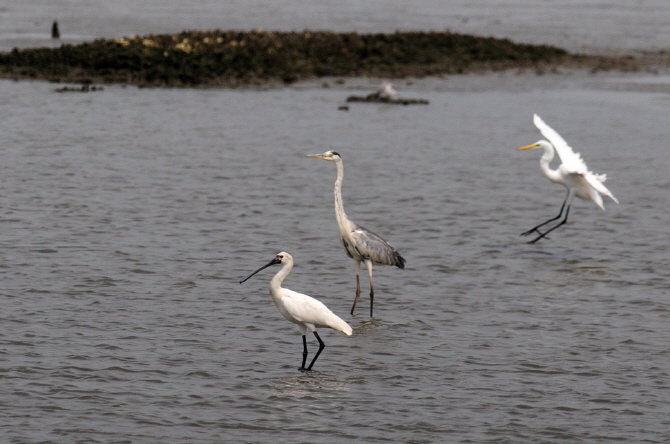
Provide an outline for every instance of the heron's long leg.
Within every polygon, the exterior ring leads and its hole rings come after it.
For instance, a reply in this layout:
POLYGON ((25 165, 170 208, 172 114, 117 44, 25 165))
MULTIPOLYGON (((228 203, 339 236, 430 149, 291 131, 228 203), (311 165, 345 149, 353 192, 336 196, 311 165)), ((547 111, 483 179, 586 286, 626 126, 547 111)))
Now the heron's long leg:
POLYGON ((304 346, 303 355, 302 364, 299 370, 304 371, 305 369, 306 357, 307 359, 308 353, 306 340, 306 336, 304 335, 302 335, 303 345, 304 346))
MULTIPOLYGON (((548 220, 538 225, 527 231, 522 233, 521 235, 524 236, 528 235, 534 232, 537 232, 541 234, 539 230, 539 228, 549 223, 558 219, 562 216, 564 208, 568 199, 567 196, 561 207, 559 214, 555 217, 548 220)), ((537 239, 535 239, 535 240, 530 243, 534 243, 537 239)))
POLYGON ((360 285, 360 261, 356 260, 355 259, 355 263, 356 285, 356 294, 355 298, 350 314, 352 315, 354 314, 354 310, 358 301, 360 297, 361 290, 360 285))
POLYGON ((316 331, 313 332, 317 339, 319 343, 319 349, 310 364, 307 370, 311 370, 315 362, 322 351, 325 347, 324 343, 321 339, 316 331))
POLYGON ((556 225, 545 232, 539 234, 541 235, 529 242, 530 243, 534 243, 538 241, 539 239, 543 238, 548 234, 554 230, 567 222, 570 206, 568 205, 566 210, 565 217, 561 222, 556 225))
POLYGON ((373 286, 372 269, 372 262, 368 259, 369 260, 365 260, 368 272, 370 288, 370 316, 372 319, 373 313, 374 290, 373 286))

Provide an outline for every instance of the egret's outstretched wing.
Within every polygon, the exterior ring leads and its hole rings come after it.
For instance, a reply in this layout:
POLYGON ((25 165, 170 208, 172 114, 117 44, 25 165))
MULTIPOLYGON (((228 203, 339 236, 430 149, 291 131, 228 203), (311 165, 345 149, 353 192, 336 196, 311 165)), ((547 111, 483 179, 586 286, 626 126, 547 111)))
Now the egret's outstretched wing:
MULTIPOLYGON (((611 198, 618 204, 618 201, 603 183, 606 179, 606 175, 602 174, 596 174, 588 170, 586 165, 579 153, 575 153, 563 138, 554 130, 549 126, 536 114, 534 116, 534 124, 540 131, 552 144, 557 152, 566 171, 572 174, 581 174, 591 187, 600 193, 611 198)), ((602 208, 602 204, 597 204, 602 208)))
POLYGON ((379 264, 396 266, 403 269, 405 261, 391 245, 379 236, 363 227, 356 224, 352 234, 355 246, 359 253, 364 257, 369 259, 374 262, 379 264))
POLYGON ((613 200, 618 204, 619 202, 602 182, 605 180, 605 175, 596 175, 588 171, 584 176, 584 177, 591 187, 600 193, 611 198, 613 200))
POLYGON ((555 130, 548 125, 535 113, 533 120, 535 125, 540 131, 542 135, 548 139, 548 140, 554 147, 559 156, 562 163, 567 170, 572 173, 587 173, 588 169, 585 163, 579 153, 575 153, 571 147, 567 143, 555 130))

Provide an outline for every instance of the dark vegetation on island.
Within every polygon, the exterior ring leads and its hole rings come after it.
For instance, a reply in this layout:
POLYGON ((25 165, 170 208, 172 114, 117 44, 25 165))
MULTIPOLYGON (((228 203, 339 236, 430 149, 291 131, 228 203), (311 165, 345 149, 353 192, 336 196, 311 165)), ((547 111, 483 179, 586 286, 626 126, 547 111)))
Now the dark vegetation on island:
POLYGON ((88 84, 129 84, 142 86, 197 87, 239 87, 269 84, 285 84, 327 77, 360 77, 399 78, 435 76, 516 69, 549 72, 564 67, 597 70, 638 70, 635 58, 573 55, 562 49, 546 45, 517 44, 509 40, 442 32, 399 32, 388 34, 368 34, 323 32, 217 31, 187 31, 172 35, 152 35, 95 41, 76 45, 65 44, 57 48, 16 49, 0 55, 0 77, 16 79, 29 79, 88 84))

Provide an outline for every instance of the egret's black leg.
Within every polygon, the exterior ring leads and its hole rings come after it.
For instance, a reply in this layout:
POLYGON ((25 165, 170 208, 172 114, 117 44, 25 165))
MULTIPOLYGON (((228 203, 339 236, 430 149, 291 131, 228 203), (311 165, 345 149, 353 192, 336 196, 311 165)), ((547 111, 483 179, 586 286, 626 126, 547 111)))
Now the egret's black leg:
POLYGON ((319 343, 319 349, 310 364, 307 370, 311 370, 315 362, 322 351, 325 347, 324 343, 321 339, 316 331, 313 332, 317 339, 319 343))
POLYGON ((562 216, 564 208, 566 204, 567 200, 567 198, 566 198, 561 207, 559 214, 555 217, 548 220, 540 224, 525 232, 521 233, 522 236, 525 236, 535 232, 539 233, 541 236, 538 238, 530 242, 530 243, 534 243, 536 241, 540 238, 545 236, 539 231, 539 228, 549 223, 558 219, 562 216))
POLYGON ((541 235, 528 243, 534 243, 538 241, 539 239, 543 238, 548 234, 554 230, 567 222, 570 206, 568 206, 566 210, 565 218, 559 223, 545 232, 539 234, 541 235))
POLYGON ((303 352, 302 366, 298 369, 305 372, 305 365, 308 354, 306 339, 306 337, 304 334, 302 337, 304 349, 303 352))

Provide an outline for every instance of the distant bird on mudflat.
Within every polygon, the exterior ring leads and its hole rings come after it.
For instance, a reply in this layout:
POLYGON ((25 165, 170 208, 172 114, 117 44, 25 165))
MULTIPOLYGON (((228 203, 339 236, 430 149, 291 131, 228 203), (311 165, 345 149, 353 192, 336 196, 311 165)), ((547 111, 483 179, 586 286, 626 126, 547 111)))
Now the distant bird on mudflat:
POLYGON ((540 166, 545 176, 551 181, 567 187, 567 196, 562 205, 558 215, 521 234, 525 236, 535 232, 539 235, 528 243, 534 243, 567 222, 570 206, 575 196, 594 203, 604 210, 601 194, 609 197, 618 204, 619 202, 603 184, 606 179, 606 174, 596 174, 588 170, 586 165, 579 153, 575 153, 563 138, 535 113, 534 118, 534 124, 549 141, 541 140, 533 144, 517 148, 523 150, 537 148, 542 148, 544 153, 540 160, 540 166), (554 151, 558 152, 559 157, 562 162, 556 170, 550 169, 549 164, 554 157, 554 151), (563 214, 565 208, 565 217, 558 224, 542 233, 539 228, 560 218, 563 214))
POLYGON ((380 86, 375 94, 380 98, 389 99, 394 99, 397 97, 398 93, 393 87, 392 83, 384 80, 380 86))
POLYGON ((307 155, 308 157, 326 160, 334 162, 337 168, 337 177, 334 190, 336 218, 340 230, 341 240, 347 254, 355 263, 356 285, 356 296, 351 311, 352 316, 361 293, 360 280, 360 269, 361 261, 365 263, 368 271, 370 287, 370 318, 373 314, 374 291, 372 273, 372 263, 395 266, 404 269, 405 259, 387 242, 378 235, 348 219, 344 211, 341 190, 343 178, 343 162, 339 153, 332 151, 328 151, 322 154, 307 155))
POLYGON ((314 364, 325 347, 324 343, 316 331, 316 327, 328 327, 344 333, 348 336, 352 336, 352 328, 343 320, 336 315, 318 300, 306 295, 281 287, 282 282, 289 274, 293 266, 293 257, 285 252, 280 252, 272 261, 240 280, 240 284, 244 282, 257 273, 271 265, 282 264, 282 268, 272 279, 270 285, 270 293, 273 301, 283 316, 291 322, 297 324, 303 339, 303 355, 302 364, 299 370, 304 371, 312 370, 314 364), (305 365, 308 354, 306 340, 306 333, 308 329, 313 332, 319 343, 319 349, 307 369, 305 365))

